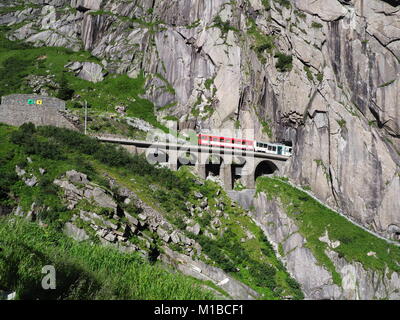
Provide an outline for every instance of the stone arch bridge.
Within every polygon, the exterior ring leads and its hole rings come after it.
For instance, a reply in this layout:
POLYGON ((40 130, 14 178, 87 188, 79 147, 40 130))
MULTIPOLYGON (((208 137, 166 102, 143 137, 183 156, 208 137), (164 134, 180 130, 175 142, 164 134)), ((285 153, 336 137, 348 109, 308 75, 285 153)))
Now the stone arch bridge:
POLYGON ((232 190, 234 185, 235 180, 240 179, 245 187, 249 189, 254 189, 256 180, 259 176, 268 175, 275 175, 282 171, 283 166, 289 157, 281 155, 269 154, 245 150, 217 148, 213 147, 165 142, 152 142, 105 135, 96 135, 95 138, 102 142, 121 145, 133 154, 145 154, 149 162, 154 164, 157 163, 168 167, 172 170, 178 170, 180 166, 185 165, 193 166, 201 177, 205 179, 209 176, 219 176, 223 183, 225 190, 232 190))

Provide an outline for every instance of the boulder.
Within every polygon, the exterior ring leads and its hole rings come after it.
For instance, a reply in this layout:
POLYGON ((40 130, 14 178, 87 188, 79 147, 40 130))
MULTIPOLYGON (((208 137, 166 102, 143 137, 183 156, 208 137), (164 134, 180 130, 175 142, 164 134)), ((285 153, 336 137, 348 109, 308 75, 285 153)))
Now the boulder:
POLYGON ((116 235, 115 235, 112 233, 107 233, 109 234, 105 235, 104 239, 110 242, 115 242, 116 238, 117 238, 116 235))
POLYGON ((30 178, 25 178, 24 181, 27 186, 31 187, 35 186, 38 182, 38 179, 33 175, 32 174, 30 178))
POLYGON ((206 197, 205 200, 204 198, 200 204, 200 207, 204 209, 205 208, 208 206, 208 200, 206 197))
POLYGON ((176 244, 179 244, 180 242, 180 238, 177 232, 175 231, 169 236, 171 237, 171 241, 176 244))
POLYGON ((194 196, 198 199, 201 199, 205 196, 203 194, 199 192, 195 192, 194 196))
POLYGON ((215 217, 211 222, 211 226, 214 228, 219 228, 221 225, 222 224, 220 220, 218 219, 220 218, 215 217))
POLYGON ((127 114, 126 113, 127 108, 125 106, 121 106, 119 105, 115 107, 115 111, 120 114, 123 115, 127 114))
POLYGON ((168 233, 168 232, 161 228, 158 228, 157 231, 157 233, 162 240, 167 243, 169 242, 171 238, 168 233))
POLYGON ((199 224, 197 222, 193 227, 193 231, 192 231, 195 235, 199 235, 201 230, 201 228, 199 224))
POLYGON ((84 229, 81 229, 74 225, 73 223, 67 222, 64 227, 64 233, 72 238, 77 241, 83 241, 89 239, 89 237, 84 229))
POLYGON ((82 69, 83 65, 81 62, 72 62, 64 66, 65 68, 69 69, 69 70, 74 72, 78 72, 82 69))
POLYGON ((103 81, 105 74, 103 71, 103 67, 95 63, 89 62, 85 62, 82 64, 82 68, 78 74, 78 77, 85 80, 95 83, 103 81))
POLYGON ((111 196, 106 193, 106 191, 99 187, 95 187, 93 191, 87 190, 85 190, 85 197, 89 199, 93 199, 99 206, 105 208, 115 209, 117 208, 117 204, 111 196))
POLYGON ((27 172, 23 169, 22 169, 17 165, 16 164, 16 168, 15 170, 17 175, 20 177, 24 176, 26 173, 27 172))
POLYGON ((129 213, 125 212, 124 211, 125 216, 129 222, 131 224, 135 226, 137 226, 139 223, 138 219, 135 218, 130 215, 129 213))
POLYGON ((74 170, 71 170, 66 172, 66 178, 72 183, 78 183, 85 184, 89 183, 89 181, 86 174, 81 173, 74 170))

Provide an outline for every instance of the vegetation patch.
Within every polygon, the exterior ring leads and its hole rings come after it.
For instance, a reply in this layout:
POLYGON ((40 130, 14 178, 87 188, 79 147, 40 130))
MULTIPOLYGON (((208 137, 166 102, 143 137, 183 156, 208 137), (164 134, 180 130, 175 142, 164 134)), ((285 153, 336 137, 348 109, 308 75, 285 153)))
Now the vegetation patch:
MULTIPOLYGON (((140 74, 136 79, 132 79, 125 75, 109 75, 102 82, 94 83, 78 78, 71 72, 65 72, 65 65, 73 61, 86 62, 99 62, 97 58, 93 57, 87 51, 74 52, 68 49, 55 47, 43 47, 35 48, 21 42, 10 41, 4 36, 10 28, 0 27, 0 96, 17 93, 33 94, 33 89, 28 85, 27 76, 34 76, 45 77, 50 75, 54 76, 54 81, 59 84, 59 88, 55 87, 47 88, 50 95, 57 96, 66 101, 69 108, 81 108, 86 100, 90 109, 103 112, 115 113, 115 107, 119 105, 126 105, 126 116, 140 118, 159 128, 165 129, 157 120, 154 109, 154 105, 148 100, 141 97, 146 92, 144 87, 146 80, 144 74, 140 74)), ((172 90, 167 85, 166 90, 172 90)))
POLYGON ((293 66, 292 61, 293 63, 293 57, 280 52, 278 52, 275 54, 275 58, 277 58, 276 67, 280 72, 289 72, 292 70, 293 66))
MULTIPOLYGON (((298 299, 303 297, 299 285, 291 278, 277 258, 271 246, 261 231, 251 220, 242 209, 234 205, 219 185, 211 181, 206 181, 201 184, 196 183, 197 179, 185 166, 176 173, 164 168, 158 168, 148 163, 144 156, 132 156, 126 150, 118 148, 113 145, 102 144, 95 139, 80 134, 74 131, 52 127, 36 127, 31 124, 25 124, 18 129, 0 124, 0 204, 13 208, 20 204, 26 213, 34 201, 38 207, 49 208, 38 214, 42 222, 48 225, 49 230, 61 231, 65 223, 70 220, 74 212, 66 209, 61 201, 60 192, 53 184, 54 179, 58 178, 68 170, 74 169, 87 174, 92 182, 108 188, 104 173, 116 180, 118 184, 126 187, 135 192, 141 200, 160 212, 174 225, 202 245, 204 256, 200 256, 206 263, 220 267, 235 278, 256 290, 265 299, 279 299, 288 295, 298 299), (185 218, 192 218, 187 205, 188 201, 199 206, 199 200, 193 195, 198 191, 207 199, 209 209, 204 211, 202 216, 194 219, 201 225, 202 233, 195 235, 186 231, 185 218), (32 172, 40 179, 36 187, 28 187, 14 173, 16 164, 28 172, 32 172), (217 197, 224 207, 223 211, 224 215, 219 217, 221 224, 219 231, 211 227, 212 221, 217 215, 217 197), (214 240, 202 232, 208 228, 215 236, 214 240), (48 171, 44 175, 40 175, 39 168, 44 168, 48 171), (246 237, 246 230, 254 235, 252 239, 246 237), (26 160, 28 156, 32 159, 32 164, 26 160)), ((87 203, 77 205, 76 211, 80 208, 98 212, 87 203)), ((128 292, 123 298, 134 297, 128 292)), ((131 238, 134 243, 140 239, 131 238)), ((153 250, 163 250, 157 247, 153 250)), ((156 241, 155 246, 161 245, 156 241)))
POLYGON ((230 22, 231 21, 223 21, 221 17, 218 15, 214 18, 213 23, 214 24, 210 27, 215 27, 220 29, 222 33, 223 36, 226 36, 229 31, 239 32, 238 31, 235 27, 233 27, 230 22))
POLYGON ((349 262, 359 262, 363 264, 364 268, 369 269, 376 270, 384 273, 386 268, 392 271, 399 272, 400 248, 374 236, 353 224, 337 213, 327 208, 315 200, 306 193, 295 188, 281 180, 267 177, 260 177, 257 182, 257 192, 265 192, 270 199, 279 198, 281 201, 288 215, 295 221, 299 228, 299 232, 307 239, 307 246, 313 253, 317 260, 331 272, 335 283, 341 286, 341 279, 332 262, 326 254, 327 244, 319 240, 327 232, 331 241, 339 241, 340 245, 336 248, 330 248, 349 262), (369 252, 375 252, 377 255, 368 255, 369 252))
POLYGON ((168 299, 213 299, 213 294, 200 287, 198 282, 179 274, 172 274, 158 265, 151 265, 136 254, 124 254, 112 248, 86 243, 78 243, 49 227, 41 227, 37 224, 28 222, 21 218, 0 218, 0 246, 2 250, 0 254, 0 287, 16 290, 17 299, 45 300, 50 299, 83 299, 144 299, 149 300, 168 299), (42 268, 47 265, 51 265, 55 267, 57 274, 57 286, 55 290, 44 290, 41 285, 43 276, 42 268))
POLYGON ((266 59, 264 55, 264 53, 272 54, 274 47, 275 49, 274 41, 274 37, 269 35, 266 35, 258 28, 254 19, 248 19, 248 27, 247 34, 252 37, 254 43, 252 47, 252 49, 257 53, 258 57, 262 63, 266 63, 266 59))

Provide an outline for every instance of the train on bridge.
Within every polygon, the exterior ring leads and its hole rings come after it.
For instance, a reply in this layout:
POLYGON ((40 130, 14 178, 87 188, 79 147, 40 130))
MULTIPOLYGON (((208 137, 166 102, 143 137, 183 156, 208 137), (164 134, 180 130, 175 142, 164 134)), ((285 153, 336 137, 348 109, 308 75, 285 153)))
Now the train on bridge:
POLYGON ((220 148, 238 149, 264 153, 288 156, 292 156, 292 147, 287 145, 262 142, 252 140, 233 138, 202 134, 198 134, 198 144, 201 146, 210 146, 220 148))

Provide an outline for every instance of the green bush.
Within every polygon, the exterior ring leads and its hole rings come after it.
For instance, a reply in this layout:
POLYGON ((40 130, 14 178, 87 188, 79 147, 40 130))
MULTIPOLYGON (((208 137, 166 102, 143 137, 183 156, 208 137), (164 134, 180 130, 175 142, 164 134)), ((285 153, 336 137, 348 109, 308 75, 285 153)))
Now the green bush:
POLYGON ((327 208, 323 205, 313 199, 307 194, 277 179, 262 177, 257 180, 257 190, 265 192, 269 197, 274 198, 276 197, 280 199, 286 212, 296 220, 294 220, 299 227, 299 231, 307 240, 308 246, 316 258, 325 268, 331 272, 335 283, 341 286, 341 279, 340 275, 336 270, 334 264, 326 254, 326 244, 318 239, 327 232, 331 241, 339 240, 341 245, 336 248, 331 248, 343 257, 349 262, 360 262, 364 268, 378 271, 382 273, 388 268, 393 271, 399 272, 400 268, 398 264, 400 257, 400 248, 388 243, 384 240, 378 238, 353 224, 337 213, 327 208), (370 251, 376 252, 376 257, 367 256, 370 251))
POLYGON ((312 28, 319 29, 323 28, 323 25, 317 22, 313 21, 311 25, 312 28))
POLYGON ((262 3, 265 9, 266 11, 267 9, 267 11, 271 9, 270 1, 268 0, 261 0, 262 3))
POLYGON ((61 99, 66 101, 71 99, 72 98, 74 94, 74 90, 69 87, 68 82, 64 74, 63 73, 60 82, 60 87, 58 91, 57 98, 61 99))
POLYGON ((223 21, 219 15, 218 15, 214 18, 213 23, 214 21, 213 27, 216 27, 220 29, 223 35, 227 34, 230 31, 238 31, 237 29, 231 26, 230 21, 223 21))
POLYGON ((276 64, 276 68, 281 72, 287 72, 291 71, 293 67, 292 63, 293 59, 293 57, 285 54, 279 52, 275 54, 275 58, 278 58, 278 60, 276 64))

